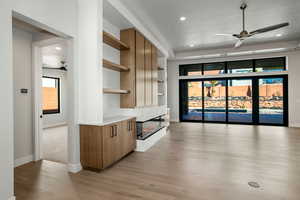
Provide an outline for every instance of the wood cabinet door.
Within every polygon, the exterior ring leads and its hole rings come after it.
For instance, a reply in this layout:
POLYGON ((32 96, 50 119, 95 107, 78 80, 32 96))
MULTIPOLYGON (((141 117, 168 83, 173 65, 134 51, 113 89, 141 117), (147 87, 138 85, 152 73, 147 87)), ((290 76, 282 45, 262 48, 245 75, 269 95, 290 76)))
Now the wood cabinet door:
POLYGON ((152 51, 151 43, 147 40, 145 38, 145 105, 148 106, 152 105, 152 59, 151 55, 152 55, 151 51, 152 51))
POLYGON ((136 145, 136 134, 135 129, 136 131, 135 124, 135 120, 131 119, 130 120, 124 121, 122 123, 122 131, 123 129, 122 136, 122 148, 123 156, 124 156, 135 149, 136 145))
POLYGON ((102 143, 103 149, 103 168, 105 168, 109 166, 116 161, 116 151, 115 149, 116 143, 115 128, 116 124, 112 124, 103 127, 103 145, 102 143))
POLYGON ((114 153, 115 158, 115 162, 116 161, 123 157, 123 142, 124 138, 123 134, 124 130, 123 129, 122 122, 119 122, 115 124, 115 129, 114 133, 115 133, 114 139, 115 155, 114 153))
POLYGON ((129 127, 129 120, 125 120, 127 121, 123 121, 121 126, 122 128, 122 132, 120 136, 121 140, 120 140, 121 142, 121 146, 120 144, 122 151, 122 157, 126 155, 128 153, 129 153, 130 144, 129 127))
POLYGON ((85 168, 101 169, 102 167, 102 127, 94 126, 81 125, 80 128, 80 158, 82 166, 85 168))
POLYGON ((145 104, 145 38, 138 32, 136 32, 136 84, 136 106, 139 107, 143 107, 145 104))
POLYGON ((129 46, 129 50, 121 50, 120 57, 120 63, 124 66, 128 67, 130 71, 122 71, 120 75, 120 88, 124 90, 128 90, 131 91, 127 94, 122 94, 121 96, 120 107, 123 108, 132 108, 136 107, 136 47, 135 49, 136 43, 136 33, 135 29, 125 29, 127 30, 122 30, 120 34, 121 41, 128 45, 129 46))
POLYGON ((152 47, 152 105, 158 105, 158 70, 157 53, 157 49, 153 44, 152 47))
POLYGON ((129 120, 130 125, 129 134, 130 140, 129 138, 130 142, 129 151, 131 151, 135 149, 136 147, 136 141, 137 137, 136 128, 136 119, 131 119, 133 120, 129 120))

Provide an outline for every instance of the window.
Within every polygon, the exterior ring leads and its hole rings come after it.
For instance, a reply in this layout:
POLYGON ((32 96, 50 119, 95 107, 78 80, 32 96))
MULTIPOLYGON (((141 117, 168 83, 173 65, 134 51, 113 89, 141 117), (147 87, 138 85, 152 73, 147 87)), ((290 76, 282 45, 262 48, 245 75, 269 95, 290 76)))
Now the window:
POLYGON ((202 75, 202 64, 190 64, 192 65, 188 65, 180 66, 180 76, 187 76, 198 75, 202 75))
POLYGON ((213 78, 196 79, 192 80, 185 79, 179 81, 179 88, 180 121, 201 122, 213 122, 224 123, 243 124, 266 125, 288 126, 288 75, 269 75, 267 76, 239 77, 213 78))
POLYGON ((225 72, 225 63, 208 63, 210 64, 205 64, 203 65, 203 69, 204 75, 213 75, 224 74, 225 72))
POLYGON ((253 72, 253 61, 251 60, 247 60, 243 61, 234 61, 228 62, 228 73, 248 73, 253 72))
POLYGON ((281 58, 283 57, 279 58, 275 58, 261 59, 255 61, 255 66, 256 72, 268 72, 281 71, 285 71, 285 58, 281 58))
POLYGON ((179 69, 180 71, 180 76, 191 76, 195 75, 199 76, 204 75, 209 75, 232 74, 248 73, 255 72, 271 72, 286 71, 286 57, 279 57, 277 58, 272 58, 260 59, 248 60, 234 61, 222 62, 210 63, 200 64, 202 63, 196 64, 180 65, 179 69))
POLYGON ((42 85, 43 105, 43 114, 55 114, 60 113, 60 82, 59 78, 47 77, 43 77, 42 80, 42 85))

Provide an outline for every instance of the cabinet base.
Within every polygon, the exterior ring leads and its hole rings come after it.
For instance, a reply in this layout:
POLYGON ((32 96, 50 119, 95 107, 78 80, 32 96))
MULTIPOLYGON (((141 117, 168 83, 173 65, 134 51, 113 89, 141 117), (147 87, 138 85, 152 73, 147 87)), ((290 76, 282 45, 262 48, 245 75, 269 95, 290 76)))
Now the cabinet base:
POLYGON ((157 132, 145 140, 137 140, 137 145, 135 151, 140 152, 145 152, 158 142, 162 137, 166 135, 167 131, 167 127, 166 127, 162 129, 157 132))

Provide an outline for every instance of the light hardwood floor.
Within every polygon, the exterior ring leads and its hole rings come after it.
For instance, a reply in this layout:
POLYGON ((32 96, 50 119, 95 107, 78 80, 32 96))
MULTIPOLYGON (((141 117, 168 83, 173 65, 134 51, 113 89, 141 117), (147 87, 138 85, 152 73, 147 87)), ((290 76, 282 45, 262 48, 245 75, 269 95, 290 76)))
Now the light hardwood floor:
POLYGON ((292 200, 300 200, 300 129, 277 127, 234 125, 178 123, 171 125, 170 133, 166 136, 156 145, 146 153, 133 153, 112 167, 100 173, 85 171, 75 174, 68 174, 65 165, 46 161, 35 163, 31 163, 15 169, 15 192, 18 200, 131 200, 135 199, 156 200, 292 200), (260 188, 251 188, 248 184, 251 180, 260 183, 260 188))

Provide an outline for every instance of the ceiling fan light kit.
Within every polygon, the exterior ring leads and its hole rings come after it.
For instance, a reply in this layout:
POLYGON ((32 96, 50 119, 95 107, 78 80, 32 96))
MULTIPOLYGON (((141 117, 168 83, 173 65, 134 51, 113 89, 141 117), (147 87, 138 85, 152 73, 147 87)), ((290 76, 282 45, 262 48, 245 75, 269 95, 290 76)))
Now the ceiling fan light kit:
POLYGON ((245 40, 249 38, 258 34, 260 34, 276 30, 284 27, 289 26, 289 24, 288 22, 275 25, 259 29, 249 32, 246 30, 245 15, 245 10, 246 10, 248 6, 246 3, 242 3, 240 7, 240 8, 242 11, 242 31, 238 34, 215 34, 218 36, 232 36, 238 40, 235 45, 235 48, 237 48, 241 46, 245 40))

